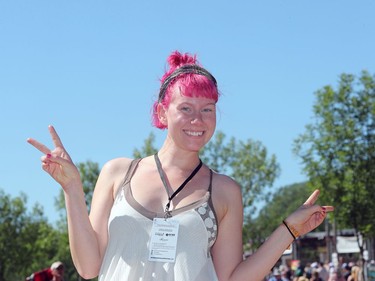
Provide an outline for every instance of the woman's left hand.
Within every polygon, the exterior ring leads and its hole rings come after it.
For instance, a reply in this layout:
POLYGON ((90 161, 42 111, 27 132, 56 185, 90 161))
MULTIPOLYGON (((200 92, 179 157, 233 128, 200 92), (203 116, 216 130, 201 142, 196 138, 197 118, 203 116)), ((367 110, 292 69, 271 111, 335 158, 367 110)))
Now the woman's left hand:
POLYGON ((298 236, 303 235, 311 231, 320 225, 324 220, 326 218, 327 212, 330 212, 334 210, 334 206, 320 206, 315 204, 319 196, 320 192, 319 190, 315 190, 301 207, 299 208, 285 219, 285 221, 289 226, 293 228, 298 232, 298 236))

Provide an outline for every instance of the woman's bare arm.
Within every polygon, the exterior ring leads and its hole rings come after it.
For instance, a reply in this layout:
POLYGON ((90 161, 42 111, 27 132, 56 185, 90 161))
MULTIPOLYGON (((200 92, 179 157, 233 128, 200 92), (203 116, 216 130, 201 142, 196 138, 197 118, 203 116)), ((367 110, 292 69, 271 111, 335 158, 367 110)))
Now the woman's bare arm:
MULTIPOLYGON (((219 203, 218 207, 220 216, 219 223, 218 237, 212 250, 213 260, 218 277, 220 281, 261 281, 267 275, 286 249, 293 241, 293 236, 282 222, 255 253, 245 260, 243 260, 242 241, 243 213, 241 191, 239 186, 236 183, 221 179, 220 185, 224 183, 225 187, 218 188, 212 192, 214 193, 218 191, 224 193, 219 199, 219 203), (220 206, 222 204, 226 207, 223 212, 220 206)), ((322 223, 326 216, 326 212, 333 211, 333 207, 329 206, 322 207, 315 204, 319 194, 317 189, 299 209, 292 213, 285 221, 297 231, 301 235, 302 235, 312 230, 322 223)))
POLYGON ((80 176, 79 172, 64 147, 58 135, 53 126, 49 126, 49 130, 55 149, 51 149, 30 137, 27 141, 44 154, 41 158, 43 169, 60 184, 64 192, 67 215, 68 228, 70 248, 73 261, 80 275, 86 279, 92 278, 98 275, 105 249, 107 236, 107 226, 108 218, 113 199, 113 183, 112 172, 110 168, 103 168, 99 177, 95 192, 96 202, 93 202, 92 207, 100 212, 101 216, 93 215, 95 229, 89 218, 80 176))

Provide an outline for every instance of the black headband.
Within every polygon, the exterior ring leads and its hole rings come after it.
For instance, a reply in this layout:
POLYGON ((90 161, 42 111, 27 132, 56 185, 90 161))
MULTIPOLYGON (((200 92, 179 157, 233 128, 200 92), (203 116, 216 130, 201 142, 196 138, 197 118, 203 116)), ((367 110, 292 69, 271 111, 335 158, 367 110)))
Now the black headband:
POLYGON ((177 77, 182 74, 187 73, 192 73, 205 76, 208 77, 217 87, 217 83, 215 78, 205 69, 199 66, 194 64, 189 64, 191 65, 184 65, 178 68, 167 77, 162 84, 160 89, 158 101, 161 102, 164 98, 166 90, 171 82, 177 77))

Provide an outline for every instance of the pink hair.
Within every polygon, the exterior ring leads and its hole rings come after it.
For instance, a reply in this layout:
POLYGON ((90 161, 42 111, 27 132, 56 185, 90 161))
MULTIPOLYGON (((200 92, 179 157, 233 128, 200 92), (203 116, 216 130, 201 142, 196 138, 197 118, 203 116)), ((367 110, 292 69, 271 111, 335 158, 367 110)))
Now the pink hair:
MULTIPOLYGON (((217 102, 219 97, 219 93, 216 84, 206 76, 193 73, 183 73, 173 80, 168 86, 165 92, 164 98, 160 101, 158 100, 154 102, 152 109, 152 125, 161 129, 166 129, 166 125, 160 122, 157 111, 157 107, 159 103, 163 104, 168 109, 173 93, 173 87, 178 84, 180 90, 183 95, 189 97, 203 97, 213 99, 217 102)), ((168 58, 167 61, 169 65, 169 69, 165 73, 161 79, 161 84, 178 68, 184 65, 196 65, 201 66, 197 60, 196 55, 192 55, 188 53, 182 54, 175 50, 168 58)))

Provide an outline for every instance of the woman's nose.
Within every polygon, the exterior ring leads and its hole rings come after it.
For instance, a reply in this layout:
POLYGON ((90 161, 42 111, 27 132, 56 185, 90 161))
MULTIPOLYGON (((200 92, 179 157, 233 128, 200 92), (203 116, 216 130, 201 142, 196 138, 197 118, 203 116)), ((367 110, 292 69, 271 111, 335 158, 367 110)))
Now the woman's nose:
POLYGON ((198 113, 194 113, 191 120, 191 124, 194 124, 202 121, 202 117, 200 112, 196 112, 198 113))

